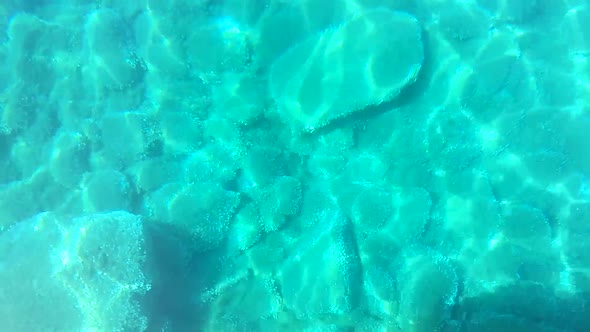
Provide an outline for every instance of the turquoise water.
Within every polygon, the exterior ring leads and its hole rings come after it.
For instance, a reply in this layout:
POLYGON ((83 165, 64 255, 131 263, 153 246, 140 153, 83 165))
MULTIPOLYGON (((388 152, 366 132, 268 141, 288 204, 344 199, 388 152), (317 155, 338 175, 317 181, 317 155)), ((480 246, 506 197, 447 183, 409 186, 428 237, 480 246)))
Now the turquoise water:
POLYGON ((590 4, 584 0, 231 0, 53 1, 11 0, 0 3, 0 332, 69 331, 364 331, 421 332, 590 331, 590 4))

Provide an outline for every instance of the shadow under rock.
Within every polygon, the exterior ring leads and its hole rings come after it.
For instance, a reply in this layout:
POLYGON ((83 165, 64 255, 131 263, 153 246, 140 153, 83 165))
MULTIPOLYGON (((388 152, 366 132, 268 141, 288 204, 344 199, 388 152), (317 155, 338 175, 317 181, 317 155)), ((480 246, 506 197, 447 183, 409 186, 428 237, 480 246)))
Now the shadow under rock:
POLYGON ((145 226, 147 259, 147 275, 151 276, 152 287, 145 296, 143 300, 143 309, 148 319, 148 331, 201 331, 204 324, 207 320, 208 310, 207 305, 194 300, 215 282, 217 269, 211 268, 216 259, 213 254, 196 254, 189 234, 180 230, 172 225, 155 222, 146 222, 145 226))
POLYGON ((586 293, 577 294, 566 297, 557 296, 553 290, 537 283, 527 282, 519 282, 513 285, 502 287, 493 292, 482 294, 476 297, 465 298, 458 303, 454 311, 456 321, 460 327, 457 331, 466 332, 476 331, 490 332, 525 331, 538 332, 578 332, 587 331, 590 324, 590 294, 586 293))

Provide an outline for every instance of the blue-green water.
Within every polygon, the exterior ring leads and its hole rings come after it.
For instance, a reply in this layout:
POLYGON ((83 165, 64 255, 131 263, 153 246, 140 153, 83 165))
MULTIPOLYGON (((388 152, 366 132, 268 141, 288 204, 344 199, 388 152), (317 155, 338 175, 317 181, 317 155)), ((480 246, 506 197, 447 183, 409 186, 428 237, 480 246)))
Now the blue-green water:
POLYGON ((10 0, 0 3, 0 332, 68 331, 322 331, 463 332, 590 331, 590 4, 585 0, 230 0, 54 1, 10 0))

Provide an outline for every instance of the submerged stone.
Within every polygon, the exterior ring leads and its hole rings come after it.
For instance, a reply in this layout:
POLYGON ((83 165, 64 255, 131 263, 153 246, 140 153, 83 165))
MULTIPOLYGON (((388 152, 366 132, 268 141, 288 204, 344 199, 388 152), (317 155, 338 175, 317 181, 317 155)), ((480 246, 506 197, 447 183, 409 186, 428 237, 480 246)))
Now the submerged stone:
POLYGON ((355 16, 335 29, 328 29, 307 39, 283 54, 271 67, 270 80, 270 87, 282 120, 295 130, 311 132, 341 117, 390 100, 397 96, 403 88, 415 81, 420 70, 424 56, 420 27, 416 18, 406 13, 380 9, 367 11, 355 16))

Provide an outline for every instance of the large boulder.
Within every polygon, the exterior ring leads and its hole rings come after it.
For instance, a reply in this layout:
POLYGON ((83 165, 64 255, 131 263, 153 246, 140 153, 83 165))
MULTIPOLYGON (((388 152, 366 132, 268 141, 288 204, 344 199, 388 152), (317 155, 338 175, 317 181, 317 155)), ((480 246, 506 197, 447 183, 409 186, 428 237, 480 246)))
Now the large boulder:
POLYGON ((144 273, 146 257, 143 225, 140 217, 124 212, 113 212, 104 214, 95 214, 72 219, 49 213, 44 213, 19 223, 0 235, 0 324, 1 331, 144 331, 147 327, 147 319, 140 310, 139 298, 150 289, 150 282, 144 273))

